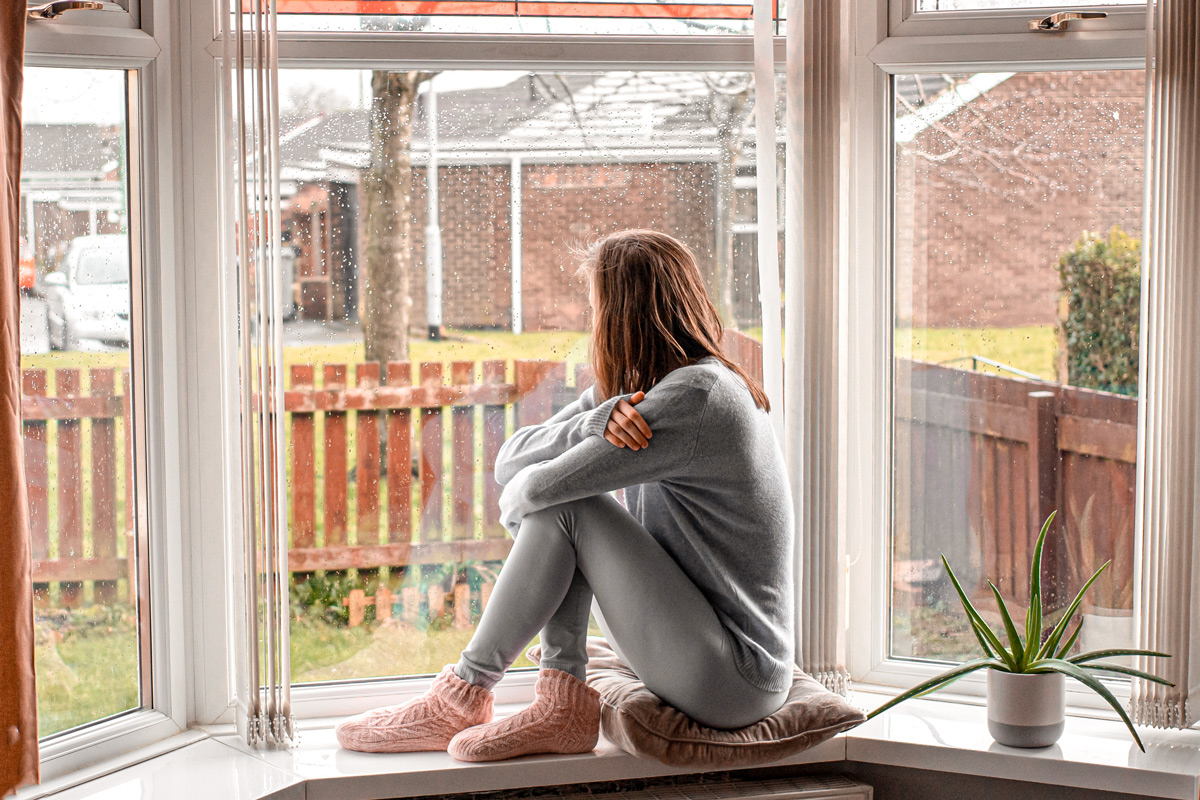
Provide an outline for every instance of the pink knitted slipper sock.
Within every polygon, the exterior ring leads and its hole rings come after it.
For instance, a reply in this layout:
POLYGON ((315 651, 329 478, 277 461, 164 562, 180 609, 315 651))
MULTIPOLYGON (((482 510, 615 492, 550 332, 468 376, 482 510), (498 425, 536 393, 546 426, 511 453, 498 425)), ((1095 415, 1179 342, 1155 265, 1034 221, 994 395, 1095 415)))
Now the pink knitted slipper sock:
POLYGON ((542 669, 535 685, 535 701, 525 709, 510 717, 469 728, 454 736, 447 749, 456 760, 474 762, 502 760, 524 755, 554 753, 573 754, 590 752, 596 746, 599 734, 600 716, 599 694, 580 680, 569 673, 553 669, 542 669))
POLYGON ((488 689, 465 682, 454 673, 452 665, 446 665, 427 693, 403 704, 374 709, 346 719, 337 726, 335 731, 339 743, 343 748, 365 752, 390 753, 445 750, 454 735, 463 730, 490 721, 493 715, 493 695, 488 689))

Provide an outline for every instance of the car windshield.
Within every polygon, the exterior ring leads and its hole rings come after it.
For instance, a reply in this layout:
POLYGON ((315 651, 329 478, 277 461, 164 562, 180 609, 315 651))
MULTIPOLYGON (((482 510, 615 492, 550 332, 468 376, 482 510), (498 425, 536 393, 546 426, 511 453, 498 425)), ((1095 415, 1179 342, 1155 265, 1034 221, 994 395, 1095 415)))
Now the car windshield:
POLYGON ((115 247, 105 247, 89 248, 81 254, 76 270, 76 282, 82 285, 115 284, 129 283, 129 256, 127 248, 123 246, 115 247))

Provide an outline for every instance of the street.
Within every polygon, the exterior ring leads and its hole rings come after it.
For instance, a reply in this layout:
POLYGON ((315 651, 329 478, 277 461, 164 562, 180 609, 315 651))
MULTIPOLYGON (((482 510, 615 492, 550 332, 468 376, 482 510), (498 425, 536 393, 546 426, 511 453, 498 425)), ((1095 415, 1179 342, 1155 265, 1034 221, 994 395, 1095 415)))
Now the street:
MULTIPOLYGON (((310 346, 354 343, 362 340, 361 327, 341 321, 294 320, 284 323, 284 346, 310 346)), ((21 298, 20 331, 21 354, 26 355, 42 354, 50 351, 45 299, 24 293, 21 298)), ((80 343, 80 350, 91 351, 108 351, 116 348, 107 347, 96 341, 87 340, 80 343)))

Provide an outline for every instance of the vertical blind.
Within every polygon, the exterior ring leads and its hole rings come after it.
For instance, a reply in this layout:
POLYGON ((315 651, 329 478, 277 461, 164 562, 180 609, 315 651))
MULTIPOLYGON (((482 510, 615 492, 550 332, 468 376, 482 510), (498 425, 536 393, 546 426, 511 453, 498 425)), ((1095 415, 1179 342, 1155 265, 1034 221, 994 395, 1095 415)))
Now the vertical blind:
POLYGON ((786 125, 785 318, 786 343, 784 383, 786 452, 796 517, 798 577, 797 658, 799 666, 833 691, 844 693, 849 688, 845 654, 845 591, 844 544, 840 533, 837 504, 837 334, 838 226, 841 191, 841 4, 835 0, 788 0, 786 20, 786 125))
POLYGON ((239 728, 250 745, 288 744, 295 736, 291 711, 287 592, 287 524, 282 365, 280 189, 277 27, 275 0, 246 0, 235 14, 228 0, 224 12, 223 107, 225 128, 226 200, 226 276, 236 276, 236 369, 240 452, 241 524, 233 537, 232 562, 237 573, 243 574, 237 699, 239 728))
POLYGON ((1138 490, 1140 561, 1135 602, 1139 647, 1172 654, 1170 659, 1146 659, 1139 666, 1176 684, 1172 688, 1134 678, 1131 695, 1132 717, 1138 723, 1158 727, 1188 727, 1200 718, 1200 499, 1200 405, 1194 388, 1200 384, 1200 271, 1197 261, 1200 239, 1200 6, 1193 0, 1157 0, 1149 9, 1151 97, 1149 143, 1152 176, 1148 184, 1143 290, 1146 319, 1141 340, 1143 393, 1138 460, 1143 471, 1138 490))

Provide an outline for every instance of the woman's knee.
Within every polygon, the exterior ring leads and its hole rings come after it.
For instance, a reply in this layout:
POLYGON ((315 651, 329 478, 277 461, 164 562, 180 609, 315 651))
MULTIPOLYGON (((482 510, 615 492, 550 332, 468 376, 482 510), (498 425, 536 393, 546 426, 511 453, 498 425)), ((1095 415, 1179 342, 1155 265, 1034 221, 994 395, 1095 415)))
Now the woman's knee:
POLYGON ((563 533, 574 543, 574 534, 585 521, 617 513, 628 514, 620 503, 607 494, 602 494, 569 501, 532 512, 522 519, 519 535, 524 535, 529 529, 545 533, 563 533))

